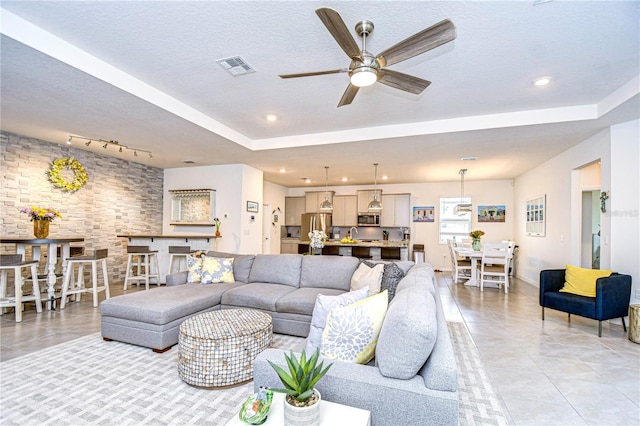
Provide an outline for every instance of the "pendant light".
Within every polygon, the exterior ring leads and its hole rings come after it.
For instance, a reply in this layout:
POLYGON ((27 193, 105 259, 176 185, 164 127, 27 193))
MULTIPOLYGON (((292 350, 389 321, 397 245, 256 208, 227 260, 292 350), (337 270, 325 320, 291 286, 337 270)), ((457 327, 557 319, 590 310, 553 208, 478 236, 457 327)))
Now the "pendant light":
POLYGON ((324 201, 320 204, 320 210, 323 211, 329 211, 333 210, 333 205, 329 199, 328 192, 328 172, 329 166, 325 166, 325 197, 324 201))
POLYGON ((454 214, 461 216, 472 212, 472 204, 468 203, 464 203, 464 176, 468 169, 459 169, 459 173, 461 176, 461 192, 460 203, 455 206, 454 210, 454 214))
POLYGON ((378 163, 374 163, 375 170, 374 179, 374 192, 373 199, 368 205, 368 210, 375 211, 383 210, 382 209, 382 203, 378 200, 377 189, 377 168, 379 164, 378 163))

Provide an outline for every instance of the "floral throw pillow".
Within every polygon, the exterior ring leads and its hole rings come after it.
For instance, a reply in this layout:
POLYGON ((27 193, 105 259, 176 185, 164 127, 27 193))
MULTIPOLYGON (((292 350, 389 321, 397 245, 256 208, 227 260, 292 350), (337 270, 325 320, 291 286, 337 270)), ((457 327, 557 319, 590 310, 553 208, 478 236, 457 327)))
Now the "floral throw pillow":
POLYGON ((233 264, 234 258, 228 258, 206 257, 205 255, 202 265, 202 271, 201 284, 219 283, 230 283, 235 282, 233 271, 233 264))
POLYGON ((192 283, 197 283, 201 282, 203 258, 192 255, 188 255, 187 258, 188 273, 188 277, 187 282, 192 283))
POLYGON ((386 290, 380 293, 346 306, 338 306, 330 310, 322 337, 322 341, 320 349, 322 355, 331 359, 361 364, 367 364, 374 356, 378 337, 381 329, 388 305, 388 293, 386 290))

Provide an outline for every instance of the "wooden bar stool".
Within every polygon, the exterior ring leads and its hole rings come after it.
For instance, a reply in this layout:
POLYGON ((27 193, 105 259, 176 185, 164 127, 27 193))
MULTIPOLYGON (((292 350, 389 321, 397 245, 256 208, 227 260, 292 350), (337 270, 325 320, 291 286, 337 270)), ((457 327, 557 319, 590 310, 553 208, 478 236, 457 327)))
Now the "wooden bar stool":
POLYGON ((93 293, 93 308, 98 307, 98 292, 105 291, 106 300, 110 298, 107 267, 106 264, 106 259, 108 255, 108 249, 96 249, 92 255, 75 256, 67 258, 67 267, 63 283, 60 308, 64 310, 68 295, 77 295, 75 300, 84 293, 93 293), (85 288, 83 268, 84 264, 91 264, 92 288, 90 289, 85 288), (98 287, 97 264, 102 262, 103 285, 98 287), (75 265, 78 265, 78 273, 76 281, 72 286, 72 280, 75 265))
POLYGON ((399 247, 382 247, 381 250, 381 258, 384 260, 400 260, 401 258, 401 252, 399 247))
POLYGON ((159 285, 159 272, 157 251, 151 251, 148 246, 127 246, 128 259, 124 285, 124 290, 126 290, 129 283, 133 283, 135 281, 137 285, 144 280, 146 289, 147 291, 149 289, 150 279, 155 277, 157 285, 159 285), (155 273, 152 272, 150 267, 152 263, 155 268, 155 273), (132 272, 135 266, 135 274, 132 272), (136 261, 134 263, 134 257, 136 257, 136 261))
POLYGON ((322 254, 325 255, 339 255, 339 246, 324 246, 322 249, 322 254))
POLYGON ((42 306, 40 296, 40 291, 37 278, 38 274, 37 268, 38 262, 36 260, 24 262, 21 254, 13 255, 0 255, 0 315, 4 307, 14 307, 15 311, 15 322, 22 322, 22 302, 35 301, 36 305, 36 312, 42 313, 42 306), (24 296, 22 290, 23 283, 22 268, 30 268, 31 272, 32 288, 32 294, 28 296, 24 296), (14 296, 10 298, 7 294, 7 274, 8 270, 14 270, 14 296))
POLYGON ((370 249, 371 248, 367 247, 354 246, 353 248, 352 246, 352 256, 355 257, 362 259, 370 259, 372 258, 370 254, 370 249))
POLYGON ((174 258, 177 262, 178 268, 177 272, 181 271, 180 265, 184 259, 185 269, 181 270, 187 270, 187 256, 192 253, 190 246, 168 246, 168 253, 170 254, 169 265, 168 273, 173 273, 174 258))

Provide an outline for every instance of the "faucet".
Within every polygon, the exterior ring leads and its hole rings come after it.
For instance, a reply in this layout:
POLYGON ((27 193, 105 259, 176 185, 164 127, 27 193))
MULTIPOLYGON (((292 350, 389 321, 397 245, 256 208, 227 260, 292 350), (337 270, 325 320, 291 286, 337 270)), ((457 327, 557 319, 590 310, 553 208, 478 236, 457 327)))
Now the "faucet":
POLYGON ((354 236, 353 230, 354 232, 355 230, 355 234, 359 234, 358 233, 357 227, 351 227, 349 231, 351 238, 351 239, 355 239, 354 236))

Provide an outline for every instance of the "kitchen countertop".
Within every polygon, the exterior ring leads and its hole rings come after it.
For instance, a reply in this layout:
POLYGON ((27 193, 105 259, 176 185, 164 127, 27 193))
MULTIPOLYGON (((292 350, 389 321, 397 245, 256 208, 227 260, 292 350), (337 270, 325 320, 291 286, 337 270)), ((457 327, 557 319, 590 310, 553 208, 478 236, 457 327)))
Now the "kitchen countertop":
MULTIPOLYGON (((351 247, 355 246, 368 247, 408 247, 409 243, 405 241, 386 241, 382 240, 370 241, 366 241, 356 240, 356 243, 341 243, 340 240, 328 240, 325 242, 325 246, 332 246, 351 247)), ((301 241, 300 244, 308 244, 308 241, 301 241)))

